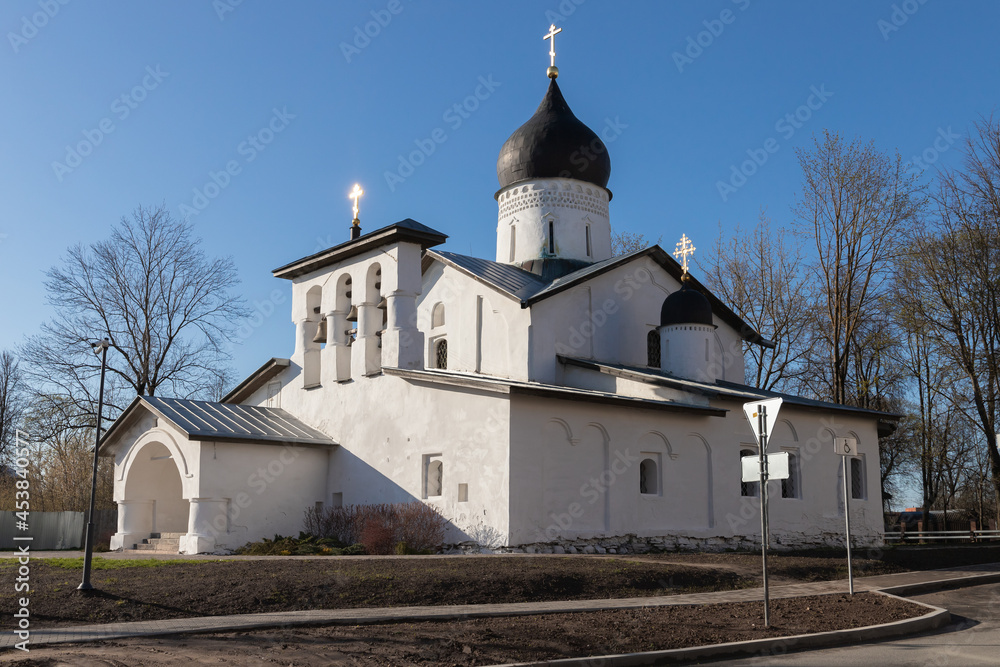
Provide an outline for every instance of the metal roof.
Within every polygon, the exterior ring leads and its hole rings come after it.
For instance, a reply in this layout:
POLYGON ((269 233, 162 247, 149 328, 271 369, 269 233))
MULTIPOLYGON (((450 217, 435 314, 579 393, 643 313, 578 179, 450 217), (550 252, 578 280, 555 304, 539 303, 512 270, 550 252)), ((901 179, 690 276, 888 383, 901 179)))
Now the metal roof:
POLYGON ((337 444, 325 434, 305 424, 282 409, 240 405, 203 401, 145 396, 136 398, 111 427, 102 439, 102 445, 106 442, 119 425, 125 422, 138 405, 142 405, 168 421, 183 432, 192 440, 239 441, 305 444, 337 444))
POLYGON ((460 268, 522 301, 528 298, 548 285, 536 275, 516 266, 445 251, 428 251, 429 255, 437 256, 446 262, 460 268))

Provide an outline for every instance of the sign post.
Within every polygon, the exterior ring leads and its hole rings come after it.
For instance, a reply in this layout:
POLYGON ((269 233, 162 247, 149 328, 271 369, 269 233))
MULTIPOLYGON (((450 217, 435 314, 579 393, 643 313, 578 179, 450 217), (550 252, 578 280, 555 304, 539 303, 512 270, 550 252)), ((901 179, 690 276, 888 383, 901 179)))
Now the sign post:
POLYGON ((775 423, 782 399, 776 398, 745 403, 743 407, 744 411, 758 444, 759 476, 759 484, 761 504, 761 524, 762 570, 764 601, 764 621, 765 627, 769 627, 769 595, 767 571, 768 517, 767 504, 768 456, 766 452, 767 441, 775 423))
POLYGON ((848 467, 847 462, 849 457, 853 456, 857 453, 856 440, 853 438, 835 438, 835 452, 842 457, 842 468, 846 534, 847 557, 849 581, 849 592, 852 596, 854 592, 852 565, 850 519, 849 500, 848 467))

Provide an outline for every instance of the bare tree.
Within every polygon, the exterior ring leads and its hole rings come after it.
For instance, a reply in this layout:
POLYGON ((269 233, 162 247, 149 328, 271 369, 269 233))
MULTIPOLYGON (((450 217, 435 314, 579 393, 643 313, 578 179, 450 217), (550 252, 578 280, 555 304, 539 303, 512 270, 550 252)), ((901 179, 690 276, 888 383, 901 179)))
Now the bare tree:
POLYGON ((699 265, 705 273, 706 284, 737 314, 749 325, 775 342, 773 350, 755 344, 744 343, 747 384, 764 389, 794 390, 793 383, 801 372, 801 363, 809 346, 811 320, 808 278, 805 273, 800 249, 790 245, 791 237, 781 229, 773 230, 765 211, 761 210, 758 223, 749 234, 744 234, 738 226, 728 242, 720 230, 712 252, 699 265))
POLYGON ((915 177, 907 176, 900 155, 889 156, 877 150, 872 143, 846 142, 837 134, 825 131, 821 140, 815 137, 812 150, 799 150, 798 155, 804 178, 803 188, 794 210, 802 233, 815 241, 815 269, 820 295, 816 329, 824 350, 826 369, 820 376, 828 379, 829 387, 813 389, 837 403, 847 403, 851 400, 849 378, 859 342, 859 334, 878 311, 879 299, 885 294, 900 247, 917 222, 925 201, 915 177))
POLYGON ((206 396, 219 384, 219 373, 227 373, 229 357, 226 347, 235 320, 246 313, 242 300, 229 291, 239 282, 232 259, 207 259, 189 223, 173 219, 163 206, 155 208, 140 207, 113 227, 110 238, 87 246, 72 246, 60 265, 47 271, 47 296, 56 313, 39 334, 29 338, 21 349, 25 372, 41 401, 49 398, 47 409, 63 414, 65 425, 87 426, 93 424, 96 410, 96 377, 100 371, 100 358, 92 353, 91 342, 107 335, 113 345, 107 354, 109 384, 105 400, 113 414, 135 395, 154 395, 165 391, 177 397, 206 396))
MULTIPOLYGON (((612 246, 612 256, 616 257, 640 250, 655 244, 642 234, 628 231, 617 232, 612 230, 611 236, 612 246)), ((658 244, 662 241, 662 236, 654 243, 658 244)))
POLYGON ((1000 494, 1000 455, 995 448, 1000 397, 1000 125, 990 117, 977 122, 966 141, 963 168, 944 172, 939 177, 940 186, 936 196, 937 229, 917 237, 900 281, 902 297, 915 318, 922 322, 945 363, 960 374, 962 398, 955 405, 974 419, 982 435, 979 446, 987 450, 995 490, 1000 494))
POLYGON ((17 438, 17 431, 24 413, 25 405, 25 393, 23 385, 22 376, 17 359, 9 351, 4 351, 0 356, 0 464, 6 464, 17 438))

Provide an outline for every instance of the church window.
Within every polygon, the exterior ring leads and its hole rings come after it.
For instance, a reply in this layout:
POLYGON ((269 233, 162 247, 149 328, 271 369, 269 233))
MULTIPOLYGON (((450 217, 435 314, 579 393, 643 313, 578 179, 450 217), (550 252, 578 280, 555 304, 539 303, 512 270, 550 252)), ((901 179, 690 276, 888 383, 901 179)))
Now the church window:
POLYGON ((447 339, 440 339, 435 346, 435 359, 436 363, 435 367, 439 369, 447 369, 448 355, 448 346, 447 339))
POLYGON ((865 499, 863 459, 855 457, 849 459, 851 494, 852 499, 865 499))
POLYGON ((516 226, 512 225, 510 229, 510 235, 509 262, 515 262, 516 244, 516 226))
POLYGON ((458 502, 468 502, 468 483, 460 483, 458 486, 458 502))
POLYGON ((781 480, 781 494, 783 498, 800 498, 800 477, 798 465, 798 457, 793 453, 789 453, 789 477, 785 479, 781 480))
POLYGON ((272 382, 267 385, 266 403, 266 407, 273 408, 280 408, 280 397, 281 381, 276 382, 272 382))
POLYGON ((590 225, 586 225, 585 229, 586 241, 586 257, 592 257, 591 231, 590 225))
POLYGON ((641 461, 640 466, 640 493, 644 495, 659 495, 658 467, 655 460, 650 457, 641 461))
POLYGON ((429 498, 438 497, 442 495, 443 483, 443 464, 440 453, 435 455, 429 455, 424 457, 424 489, 423 498, 429 498))
POLYGON ((661 341, 659 331, 654 329, 647 333, 647 366, 657 368, 661 368, 661 341))
MULTIPOLYGON (((741 482, 741 491, 740 495, 744 497, 756 497, 758 494, 758 490, 759 482, 741 482)), ((741 459, 745 456, 757 456, 756 452, 750 449, 740 449, 740 455, 741 459)), ((742 476, 742 460, 739 469, 741 478, 742 476)))
POLYGON ((444 304, 439 302, 434 307, 432 311, 432 328, 436 328, 445 325, 445 308, 444 304))
POLYGON ((548 222, 548 254, 555 254, 554 227, 554 223, 551 219, 548 222))

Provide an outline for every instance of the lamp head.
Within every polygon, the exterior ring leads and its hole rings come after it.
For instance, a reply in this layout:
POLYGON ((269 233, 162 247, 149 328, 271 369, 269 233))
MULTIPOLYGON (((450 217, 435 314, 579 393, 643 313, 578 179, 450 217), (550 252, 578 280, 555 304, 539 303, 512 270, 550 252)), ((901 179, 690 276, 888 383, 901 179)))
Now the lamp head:
POLYGON ((92 349, 96 355, 100 355, 111 346, 111 344, 108 338, 104 338, 99 341, 92 344, 92 349))

